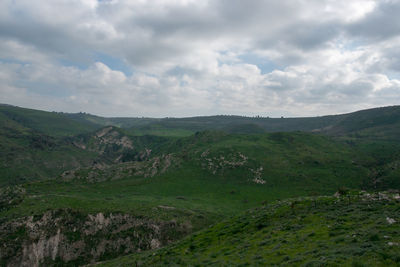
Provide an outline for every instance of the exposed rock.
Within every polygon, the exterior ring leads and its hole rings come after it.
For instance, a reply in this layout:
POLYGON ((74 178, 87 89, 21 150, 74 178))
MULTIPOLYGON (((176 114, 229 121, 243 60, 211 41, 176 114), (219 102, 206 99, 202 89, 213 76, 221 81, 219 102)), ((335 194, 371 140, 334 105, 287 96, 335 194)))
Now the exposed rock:
POLYGON ((254 175, 253 179, 251 180, 254 182, 258 184, 264 184, 267 182, 261 178, 263 169, 263 167, 260 167, 258 168, 254 170, 255 169, 250 169, 250 170, 254 175))
POLYGON ((168 154, 166 155, 158 156, 145 161, 134 161, 108 165, 100 163, 96 163, 90 168, 80 168, 64 172, 60 177, 65 180, 82 179, 91 182, 100 182, 108 180, 115 180, 134 176, 153 177, 164 173, 172 166, 178 165, 179 163, 178 159, 173 156, 173 154, 168 154))
POLYGON ((134 146, 132 140, 127 136, 117 130, 113 127, 107 127, 97 131, 93 136, 86 136, 76 137, 72 142, 73 145, 78 148, 98 153, 99 155, 104 157, 115 162, 120 162, 126 152, 130 153, 134 150, 134 146))
POLYGON ((110 131, 112 130, 112 127, 108 127, 104 128, 96 133, 96 136, 99 138, 103 137, 105 135, 110 131))
POLYGON ((151 249, 155 249, 160 247, 161 245, 160 241, 157 239, 152 239, 151 242, 151 249))
POLYGON ((203 167, 208 169, 209 170, 214 174, 218 173, 219 172, 223 172, 225 169, 230 168, 230 169, 235 168, 242 166, 246 164, 249 158, 245 156, 239 152, 237 153, 233 153, 225 155, 221 155, 212 157, 208 157, 210 153, 208 149, 201 154, 201 159, 207 161, 202 163, 203 167))
POLYGON ((390 224, 396 223, 396 220, 389 217, 386 217, 387 222, 390 224))
POLYGON ((0 188, 0 211, 3 210, 8 209, 20 203, 23 199, 25 195, 26 191, 25 189, 20 186, 10 186, 6 187, 0 188))
POLYGON ((250 161, 249 157, 240 152, 225 153, 221 155, 212 156, 209 150, 204 150, 200 155, 200 159, 202 168, 207 169, 214 175, 223 173, 227 170, 236 168, 243 167, 249 172, 249 176, 253 177, 248 180, 259 184, 265 184, 266 182, 262 177, 263 166, 254 168, 255 163, 250 161))
POLYGON ((175 221, 157 221, 143 218, 139 218, 126 214, 106 214, 100 213, 87 215, 68 209, 45 212, 41 217, 26 217, 0 225, 0 259, 8 266, 26 266, 53 265, 57 262, 71 263, 75 265, 87 263, 123 254, 158 248, 184 236, 191 231, 191 225, 187 223, 180 224, 175 221))

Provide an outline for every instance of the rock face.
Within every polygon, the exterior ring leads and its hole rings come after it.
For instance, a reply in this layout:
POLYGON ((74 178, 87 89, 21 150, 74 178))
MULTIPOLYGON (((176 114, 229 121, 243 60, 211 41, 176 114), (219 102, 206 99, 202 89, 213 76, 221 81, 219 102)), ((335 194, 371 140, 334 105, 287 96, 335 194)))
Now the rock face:
POLYGON ((41 216, 30 216, 0 225, 0 265, 11 266, 50 266, 68 263, 74 265, 79 265, 101 260, 109 259, 124 254, 161 247, 189 233, 191 225, 187 223, 180 224, 175 221, 157 221, 140 218, 125 214, 105 214, 101 213, 85 215, 79 212, 68 209, 47 212, 41 216))
POLYGON ((9 209, 10 208, 16 205, 22 201, 25 194, 25 190, 23 187, 19 186, 7 186, 9 187, 4 187, 0 188, 0 211, 9 209))
POLYGON ((72 143, 75 147, 97 153, 100 156, 109 160, 116 162, 123 162, 123 155, 135 152, 135 148, 132 140, 127 136, 120 132, 117 128, 113 127, 105 127, 92 135, 76 137, 72 143))
POLYGON ((91 168, 80 168, 73 170, 65 171, 61 176, 61 178, 67 181, 77 179, 84 180, 90 183, 121 179, 129 177, 141 176, 146 178, 151 177, 165 173, 171 167, 179 165, 180 161, 172 154, 168 154, 166 155, 157 156, 145 161, 132 161, 109 165, 98 163, 94 164, 91 168))
POLYGON ((212 155, 208 149, 200 154, 201 167, 208 170, 214 175, 219 174, 223 174, 226 170, 240 168, 244 169, 249 174, 247 180, 259 184, 264 184, 267 182, 262 178, 264 169, 262 166, 252 167, 255 162, 248 157, 240 152, 232 152, 217 154, 212 155))
POLYGON ((133 145, 131 140, 126 136, 121 136, 121 134, 115 130, 113 130, 113 127, 107 127, 95 133, 95 138, 98 139, 99 144, 114 144, 122 146, 124 148, 133 149, 133 145))
POLYGON ((207 150, 201 153, 202 167, 212 172, 212 174, 222 173, 225 169, 231 168, 229 169, 240 167, 245 165, 248 161, 248 157, 239 152, 233 153, 223 154, 211 156, 209 151, 207 150))

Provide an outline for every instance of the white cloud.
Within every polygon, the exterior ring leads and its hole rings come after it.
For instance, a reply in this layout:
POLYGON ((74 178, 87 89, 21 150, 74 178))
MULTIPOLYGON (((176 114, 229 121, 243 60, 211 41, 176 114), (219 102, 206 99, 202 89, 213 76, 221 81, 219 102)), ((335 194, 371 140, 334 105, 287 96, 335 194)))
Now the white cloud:
POLYGON ((400 63, 399 59, 400 37, 399 21, 396 10, 400 10, 400 2, 391 0, 373 1, 366 0, 342 1, 325 0, 297 1, 249 1, 229 0, 204 1, 184 0, 131 1, 117 0, 56 1, 44 0, 38 3, 26 0, 15 1, 5 0, 0 3, 0 102, 51 110, 84 111, 102 115, 149 116, 179 116, 219 114, 232 114, 295 115, 299 116, 345 112, 380 105, 397 104, 400 96, 400 63))

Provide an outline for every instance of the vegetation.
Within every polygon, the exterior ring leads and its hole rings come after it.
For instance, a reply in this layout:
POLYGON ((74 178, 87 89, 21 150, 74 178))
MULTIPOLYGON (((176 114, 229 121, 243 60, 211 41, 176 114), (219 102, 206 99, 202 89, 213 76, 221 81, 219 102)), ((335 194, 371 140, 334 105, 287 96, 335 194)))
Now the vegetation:
POLYGON ((393 198, 399 196, 386 193, 381 194, 381 198, 365 193, 354 193, 348 196, 289 199, 284 201, 277 201, 267 205, 253 209, 243 214, 218 223, 207 229, 196 233, 176 244, 157 250, 138 254, 134 254, 101 264, 99 266, 204 266, 208 265, 239 266, 259 265, 264 266, 335 266, 339 265, 352 266, 398 266, 400 262, 400 229, 394 221, 399 222, 400 203, 393 198))
POLYGON ((24 128, 29 128, 38 132, 51 136, 71 136, 83 133, 87 133, 99 128, 99 125, 87 121, 85 122, 78 122, 69 118, 62 113, 48 112, 5 105, 0 105, 0 112, 1 130, 10 126, 18 127, 19 129, 24 128))
POLYGON ((165 246, 188 235, 181 243, 157 251, 154 259, 150 257, 154 252, 131 256, 109 264, 180 265, 195 265, 197 258, 200 264, 243 265, 247 263, 286 265, 303 265, 350 264, 398 265, 397 251, 399 240, 395 240, 398 223, 386 225, 380 216, 384 214, 398 222, 399 207, 392 193, 390 200, 355 194, 355 190, 365 189, 372 192, 400 189, 400 146, 398 142, 400 107, 388 107, 341 115, 311 118, 276 119, 255 117, 225 116, 153 119, 147 118, 103 118, 84 113, 72 114, 47 112, 0 105, 0 243, 6 244, 0 251, 1 263, 23 264, 17 260, 22 259, 32 265, 86 264, 92 261, 111 259, 124 254, 165 246), (85 233, 85 225, 95 223, 99 230, 93 235, 85 233), (336 236, 323 225, 336 225, 345 224, 336 236), (141 242, 133 246, 125 246, 135 236, 141 242), (323 195, 332 195, 338 191, 342 198, 316 197, 323 195), (45 254, 54 250, 55 239, 59 241, 56 254, 45 254), (56 229, 48 223, 50 217, 58 223, 56 229), (23 251, 29 251, 38 257, 24 256, 23 251), (97 246, 91 250, 91 244, 101 244, 109 247, 97 246), (73 246, 79 254, 69 254, 73 246), (377 237, 370 237, 369 232, 376 232, 377 237), (195 233, 211 225, 211 229, 195 233), (357 239, 348 237, 356 232, 357 239), (140 227, 132 226, 140 220, 140 227), (43 250, 34 253, 31 248, 43 250), (106 227, 102 224, 104 220, 109 222, 106 227), (70 232, 75 220, 75 230, 70 232), (154 229, 164 229, 161 234, 154 229), (126 226, 126 220, 133 223, 126 226))

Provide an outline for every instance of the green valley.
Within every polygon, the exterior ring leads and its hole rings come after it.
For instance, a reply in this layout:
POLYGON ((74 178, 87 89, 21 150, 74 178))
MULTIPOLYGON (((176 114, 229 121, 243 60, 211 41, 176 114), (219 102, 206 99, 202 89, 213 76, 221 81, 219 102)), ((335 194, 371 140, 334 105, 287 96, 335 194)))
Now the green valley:
POLYGON ((36 266, 82 265, 116 258, 120 256, 133 253, 128 257, 105 263, 109 265, 140 264, 145 266, 158 265, 229 265, 252 264, 321 266, 326 264, 395 265, 399 263, 397 234, 399 229, 400 149, 400 107, 396 106, 367 110, 341 115, 305 118, 272 118, 229 116, 154 119, 150 118, 105 118, 83 113, 72 114, 39 111, 4 105, 0 108, 0 232, 0 263, 5 266, 27 265, 36 266), (383 198, 366 197, 367 193, 359 194, 360 189, 371 193, 389 190, 383 198), (347 250, 352 261, 333 256, 347 250), (333 235, 324 225, 334 225, 340 233, 333 235), (378 240, 370 240, 370 231, 376 232, 378 240), (347 197, 329 197, 338 191, 347 197), (385 225, 386 216, 393 219, 394 223, 385 225), (370 246, 364 248, 360 243, 366 240, 370 246), (322 252, 315 251, 319 245, 326 249, 322 252), (262 254, 257 251, 257 245, 263 248, 262 254))

